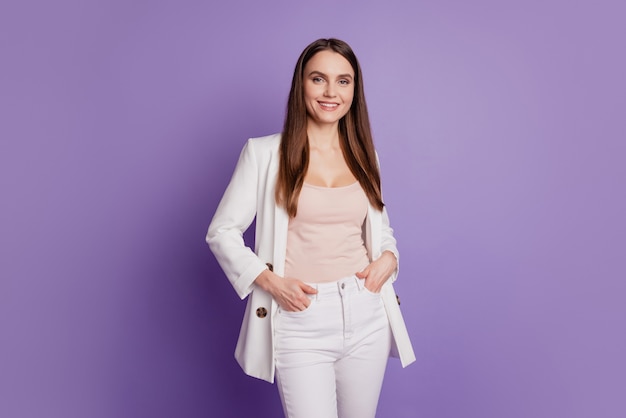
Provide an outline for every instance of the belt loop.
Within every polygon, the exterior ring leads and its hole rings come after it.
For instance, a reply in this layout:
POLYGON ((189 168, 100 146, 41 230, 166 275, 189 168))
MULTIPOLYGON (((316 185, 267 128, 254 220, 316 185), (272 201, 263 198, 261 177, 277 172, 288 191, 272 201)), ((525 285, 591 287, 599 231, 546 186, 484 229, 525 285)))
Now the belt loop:
POLYGON ((357 285, 357 288, 360 290, 358 291, 362 291, 364 287, 364 280, 360 279, 355 275, 354 274, 354 278, 357 285))

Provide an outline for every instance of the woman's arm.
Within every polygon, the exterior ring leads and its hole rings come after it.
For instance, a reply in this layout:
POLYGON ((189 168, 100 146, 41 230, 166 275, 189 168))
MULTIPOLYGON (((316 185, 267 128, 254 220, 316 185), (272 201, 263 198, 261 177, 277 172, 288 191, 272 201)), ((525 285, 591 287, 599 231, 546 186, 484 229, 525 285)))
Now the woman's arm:
MULTIPOLYGON (((379 292, 386 281, 390 279, 393 283, 397 278, 399 267, 399 253, 396 244, 396 240, 393 234, 393 230, 390 225, 389 219, 386 207, 383 207, 381 215, 381 241, 380 256, 369 264, 365 269, 357 273, 357 277, 367 280, 365 284, 368 289, 374 292, 379 292)), ((377 163, 379 164, 378 155, 376 154, 377 163)))
POLYGON ((365 279, 365 284, 366 288, 375 293, 379 292, 384 284, 388 280, 395 281, 397 277, 399 266, 399 257, 395 239, 393 234, 393 230, 390 226, 388 216, 385 208, 382 210, 380 227, 381 239, 380 256, 374 260, 364 269, 356 274, 359 278, 365 279))
POLYGON ((259 161, 255 153, 253 141, 249 140, 243 149, 233 175, 209 227, 206 240, 220 265, 238 294, 243 300, 252 290, 255 284, 269 293, 283 309, 290 311, 299 311, 305 309, 311 303, 306 294, 316 293, 315 289, 298 280, 282 278, 269 270, 264 262, 244 243, 243 234, 252 222, 256 214, 258 190, 258 172, 265 167, 259 167, 259 161))
POLYGON ((209 227, 206 237, 206 241, 221 267, 241 299, 245 298, 252 290, 252 285, 254 281, 267 267, 263 261, 244 243, 243 234, 251 224, 256 214, 257 207, 258 163, 252 141, 248 140, 241 153, 233 175, 219 204, 209 227))

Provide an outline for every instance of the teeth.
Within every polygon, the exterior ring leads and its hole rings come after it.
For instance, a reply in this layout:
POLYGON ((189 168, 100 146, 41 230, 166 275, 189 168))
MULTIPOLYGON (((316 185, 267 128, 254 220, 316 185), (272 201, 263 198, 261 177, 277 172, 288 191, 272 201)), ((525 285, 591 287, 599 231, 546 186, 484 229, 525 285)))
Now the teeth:
POLYGON ((338 104, 332 104, 320 103, 321 106, 330 108, 334 108, 338 106, 338 104))

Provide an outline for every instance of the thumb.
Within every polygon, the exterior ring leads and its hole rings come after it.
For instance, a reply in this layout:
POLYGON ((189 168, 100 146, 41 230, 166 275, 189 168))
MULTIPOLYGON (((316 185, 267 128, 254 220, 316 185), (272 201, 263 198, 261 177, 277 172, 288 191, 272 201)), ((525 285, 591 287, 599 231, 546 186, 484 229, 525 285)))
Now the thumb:
POLYGON ((369 274, 369 266, 367 267, 361 271, 356 273, 356 276, 361 279, 366 279, 369 274))

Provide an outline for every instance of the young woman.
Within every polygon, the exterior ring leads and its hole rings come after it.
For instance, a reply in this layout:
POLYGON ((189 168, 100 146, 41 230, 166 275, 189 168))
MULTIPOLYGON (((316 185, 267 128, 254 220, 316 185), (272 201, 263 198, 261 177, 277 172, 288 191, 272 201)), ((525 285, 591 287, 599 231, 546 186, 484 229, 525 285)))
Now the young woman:
POLYGON ((248 140, 241 154, 234 173, 210 225, 206 240, 241 299, 249 297, 235 355, 246 374, 272 382, 276 376, 285 415, 290 418, 374 417, 389 353, 400 357, 403 366, 410 364, 415 358, 392 284, 398 272, 398 252, 382 199, 380 175, 370 129, 360 66, 349 44, 336 39, 320 39, 309 45, 299 57, 294 73, 282 134, 248 140), (256 216, 255 250, 246 247, 241 236, 256 216))

